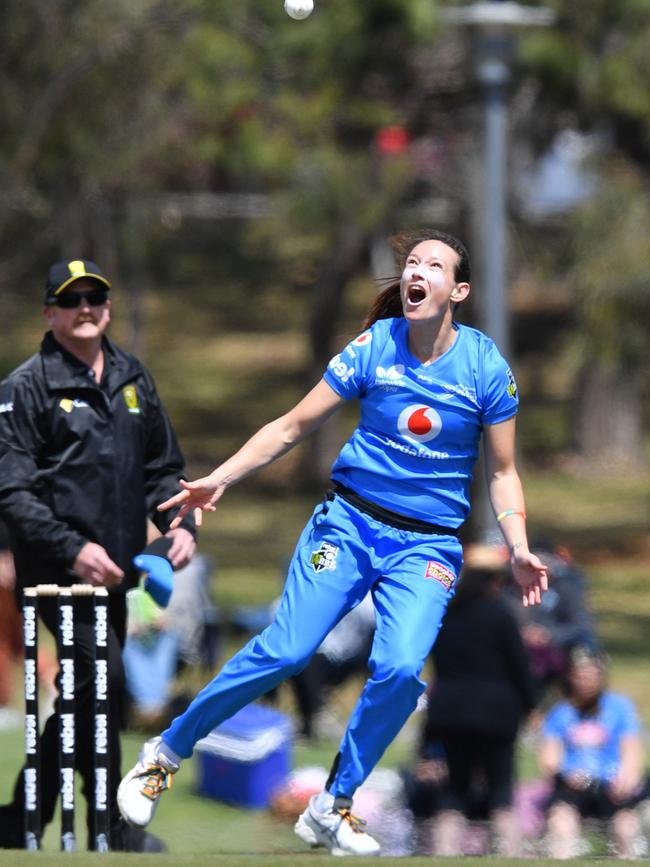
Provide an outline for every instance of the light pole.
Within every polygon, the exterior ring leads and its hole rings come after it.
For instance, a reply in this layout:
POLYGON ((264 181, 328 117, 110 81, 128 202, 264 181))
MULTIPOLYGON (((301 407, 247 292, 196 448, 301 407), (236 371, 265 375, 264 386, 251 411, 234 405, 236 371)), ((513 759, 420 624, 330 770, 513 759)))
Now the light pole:
POLYGON ((484 93, 483 212, 480 261, 482 265, 481 312, 481 326, 495 342, 504 356, 509 358, 509 307, 506 297, 507 233, 506 227, 507 177, 507 100, 506 89, 510 79, 512 58, 515 46, 515 31, 523 27, 548 26, 554 21, 554 11, 544 7, 530 7, 508 0, 482 0, 468 6, 450 8, 443 15, 448 22, 473 27, 476 41, 476 73, 484 93))
MULTIPOLYGON (((444 10, 444 17, 448 22, 473 27, 476 45, 476 73, 484 95, 484 120, 481 247, 480 263, 481 267, 480 317, 483 330, 494 340, 504 357, 510 358, 509 305, 506 294, 507 232, 507 88, 510 78, 516 31, 522 27, 549 26, 554 20, 553 9, 524 6, 511 0, 480 0, 472 5, 444 10)), ((484 488, 479 496, 478 521, 481 536, 486 540, 498 535, 495 520, 484 488)))

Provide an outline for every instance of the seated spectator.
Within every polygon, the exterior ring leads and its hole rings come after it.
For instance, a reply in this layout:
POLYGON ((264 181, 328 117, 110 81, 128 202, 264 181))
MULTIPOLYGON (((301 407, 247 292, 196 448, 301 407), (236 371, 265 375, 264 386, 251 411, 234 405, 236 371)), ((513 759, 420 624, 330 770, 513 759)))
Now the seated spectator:
POLYGON ((534 690, 527 659, 515 617, 500 593, 507 560, 507 551, 502 548, 475 545, 466 547, 464 567, 456 596, 451 602, 433 653, 436 677, 429 696, 424 737, 425 744, 442 744, 449 779, 441 797, 441 808, 434 820, 434 855, 462 855, 467 819, 490 818, 497 852, 513 858, 520 854, 520 838, 512 810, 515 769, 514 747, 519 724, 534 705, 534 690))
POLYGON ((8 541, 4 524, 0 523, 0 729, 18 728, 22 723, 22 713, 10 705, 14 694, 14 680, 15 670, 22 655, 22 619, 14 597, 15 572, 12 554, 8 547, 8 541))
POLYGON ((520 605, 518 588, 512 583, 506 584, 506 592, 519 622, 524 644, 529 655, 531 669, 536 683, 538 701, 540 701, 548 687, 562 678, 571 649, 576 646, 589 647, 596 650, 599 644, 592 615, 587 604, 585 577, 565 548, 553 548, 552 544, 545 542, 543 547, 536 547, 535 552, 547 566, 549 587, 543 597, 540 605, 525 608, 520 605))
POLYGON ((375 611, 372 598, 370 593, 340 621, 326 637, 305 669, 290 679, 296 699, 301 720, 300 733, 307 737, 341 737, 344 730, 344 725, 337 726, 327 709, 327 700, 332 688, 340 685, 351 675, 366 670, 375 630, 375 611))
POLYGON ((210 573, 209 559, 198 553, 187 565, 174 574, 174 587, 167 609, 160 608, 140 585, 127 593, 128 629, 123 655, 127 689, 133 704, 132 724, 147 731, 180 712, 189 701, 172 694, 179 669, 184 666, 210 668, 215 667, 217 652, 217 612, 209 597, 208 588, 210 573))
POLYGON ((640 820, 635 808, 649 792, 644 773, 644 750, 636 710, 631 700, 606 688, 606 668, 604 658, 589 649, 574 648, 566 675, 566 700, 552 707, 543 725, 539 762, 542 773, 554 783, 547 814, 548 847, 550 858, 573 858, 580 850, 582 818, 607 820, 618 857, 635 857, 640 831, 640 820))
POLYGON ((178 639, 179 665, 183 667, 213 670, 217 663, 219 648, 219 612, 211 597, 210 587, 214 568, 210 558, 198 552, 187 565, 175 573, 174 589, 167 610, 168 618, 173 627, 178 639))
POLYGON ((132 701, 132 726, 146 731, 159 725, 164 715, 178 665, 178 638, 165 609, 160 608, 140 585, 127 592, 128 628, 123 654, 127 690, 132 701))

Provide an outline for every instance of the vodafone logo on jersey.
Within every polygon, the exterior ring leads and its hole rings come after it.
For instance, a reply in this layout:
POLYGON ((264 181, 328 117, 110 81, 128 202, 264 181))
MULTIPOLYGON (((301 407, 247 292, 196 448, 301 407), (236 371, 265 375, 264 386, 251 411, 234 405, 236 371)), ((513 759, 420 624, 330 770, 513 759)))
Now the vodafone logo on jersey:
POLYGON ((369 331, 364 332, 352 341, 352 346, 362 346, 370 343, 372 339, 372 333, 369 331))
POLYGON ((441 430, 442 424, 440 416, 436 410, 424 405, 411 405, 400 413, 397 424, 400 434, 407 439, 417 443, 426 443, 437 437, 441 430))

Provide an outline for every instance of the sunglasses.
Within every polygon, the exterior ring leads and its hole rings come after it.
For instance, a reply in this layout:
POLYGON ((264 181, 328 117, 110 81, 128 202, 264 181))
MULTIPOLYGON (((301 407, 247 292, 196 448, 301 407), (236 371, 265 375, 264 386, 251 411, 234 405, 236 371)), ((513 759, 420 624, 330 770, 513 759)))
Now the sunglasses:
POLYGON ((48 300, 48 305, 55 305, 64 309, 71 309, 78 308, 84 299, 89 306, 102 306, 108 301, 108 290, 103 288, 98 288, 88 291, 79 293, 75 292, 63 293, 48 300))

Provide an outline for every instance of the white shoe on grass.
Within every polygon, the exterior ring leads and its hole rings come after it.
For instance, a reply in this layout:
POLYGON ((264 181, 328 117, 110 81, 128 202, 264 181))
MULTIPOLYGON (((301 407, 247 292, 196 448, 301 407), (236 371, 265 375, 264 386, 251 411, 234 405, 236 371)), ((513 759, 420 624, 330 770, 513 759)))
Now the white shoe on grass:
POLYGON ((145 828, 153 818, 162 793, 171 787, 173 774, 179 770, 179 764, 160 754, 158 750, 161 740, 159 736, 146 742, 141 749, 137 764, 123 779, 118 788, 117 799, 119 810, 126 822, 137 828, 145 828))
POLYGON ((352 814, 347 807, 336 807, 325 813, 318 812, 315 805, 315 797, 312 797, 306 809, 299 817, 294 829, 297 836, 313 847, 324 846, 332 855, 339 856, 353 855, 364 856, 379 855, 381 845, 363 830, 365 822, 352 814))

